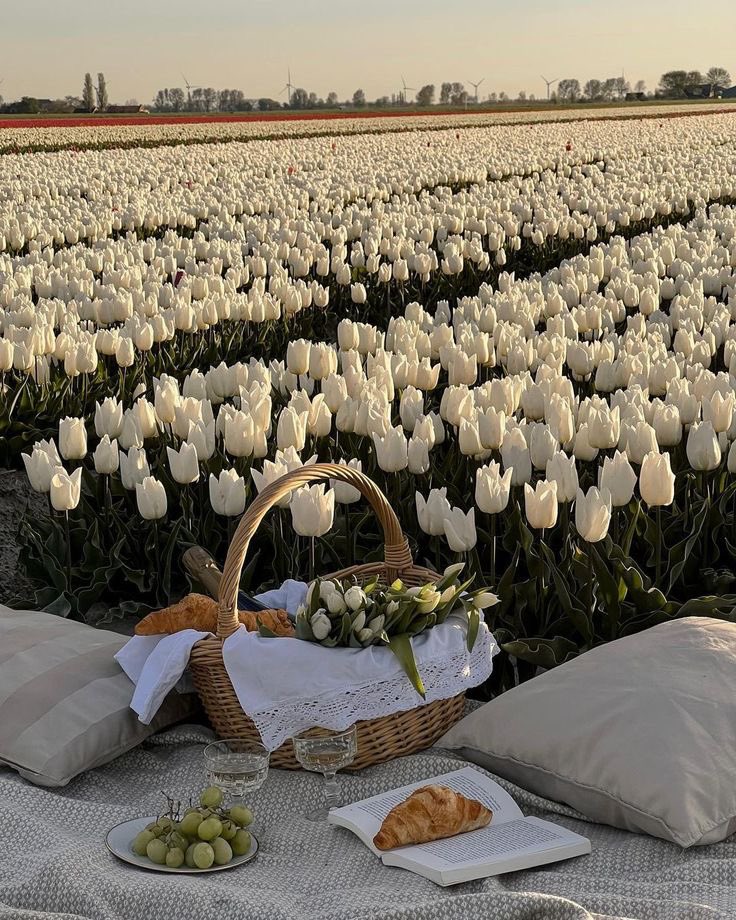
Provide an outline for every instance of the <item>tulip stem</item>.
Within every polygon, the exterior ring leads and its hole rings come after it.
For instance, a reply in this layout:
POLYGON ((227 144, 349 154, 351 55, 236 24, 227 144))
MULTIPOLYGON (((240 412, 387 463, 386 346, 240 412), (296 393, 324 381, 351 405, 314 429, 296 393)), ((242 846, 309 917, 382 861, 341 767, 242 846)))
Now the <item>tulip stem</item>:
POLYGON ((310 537, 309 552, 309 583, 313 582, 315 577, 315 536, 310 537))
POLYGON ((592 545, 588 543, 587 564, 588 598, 589 620, 592 629, 594 610, 593 576, 592 549, 592 545))
POLYGON ((659 586, 661 579, 662 534, 661 523, 661 506, 656 506, 656 522, 657 538, 656 545, 655 568, 655 585, 659 586))
POLYGON ((64 511, 65 527, 66 560, 67 589, 71 592, 72 569, 71 558, 71 543, 70 538, 69 511, 64 511))
POLYGON ((348 561, 347 565, 351 566, 354 564, 352 539, 349 504, 343 504, 344 514, 345 533, 346 541, 346 557, 348 561))
POLYGON ((540 596, 543 597, 545 589, 545 580, 544 576, 545 572, 544 565, 542 562, 542 548, 545 538, 545 528, 541 528, 539 534, 539 547, 540 569, 540 574, 539 578, 540 582, 540 596))
POLYGON ((157 584, 161 583, 162 576, 160 548, 159 527, 158 519, 154 519, 153 522, 155 547, 154 548, 156 564, 157 580, 157 584))
POLYGON ((491 514, 490 527, 490 533, 491 537, 490 544, 490 580, 491 586, 496 586, 496 564, 497 538, 496 529, 497 527, 495 514, 491 514))

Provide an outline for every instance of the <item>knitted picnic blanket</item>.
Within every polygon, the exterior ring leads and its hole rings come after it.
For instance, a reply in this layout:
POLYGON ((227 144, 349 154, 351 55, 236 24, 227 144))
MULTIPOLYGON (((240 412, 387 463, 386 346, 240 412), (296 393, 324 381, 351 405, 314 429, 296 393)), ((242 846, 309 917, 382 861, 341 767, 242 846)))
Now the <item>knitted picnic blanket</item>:
MULTIPOLYGON (((718 845, 682 850, 673 844, 587 822, 573 810, 534 796, 500 779, 525 813, 552 819, 592 839, 592 854, 553 865, 443 888, 402 869, 386 867, 349 831, 305 820, 304 813, 318 804, 323 790, 320 775, 272 770, 264 786, 250 798, 261 848, 254 861, 228 871, 199 876, 167 875, 141 870, 117 860, 105 848, 106 831, 121 821, 162 811, 161 789, 183 797, 205 786, 202 751, 212 732, 199 726, 184 726, 161 734, 105 767, 90 771, 60 791, 34 787, 7 769, 0 769, 0 919, 5 920, 186 920, 200 917, 221 920, 483 920, 583 920, 587 918, 641 920, 705 920, 736 917, 736 836, 718 845)), ((444 751, 433 750, 341 777, 346 803, 458 768, 462 761, 444 751)))

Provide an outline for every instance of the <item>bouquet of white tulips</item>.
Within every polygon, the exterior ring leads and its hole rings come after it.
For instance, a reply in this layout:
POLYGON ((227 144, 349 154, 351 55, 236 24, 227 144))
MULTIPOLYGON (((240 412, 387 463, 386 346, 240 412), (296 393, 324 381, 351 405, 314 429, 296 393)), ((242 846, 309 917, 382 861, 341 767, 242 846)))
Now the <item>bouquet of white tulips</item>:
MULTIPOLYGON (((473 579, 460 582, 460 576, 465 564, 459 563, 448 567, 437 581, 418 586, 407 586, 400 578, 387 586, 381 585, 377 578, 364 585, 354 582, 318 578, 309 585, 305 604, 299 607, 296 617, 296 637, 318 643, 326 647, 366 648, 372 645, 385 645, 391 649, 418 693, 425 697, 425 690, 415 660, 410 638, 446 621, 450 613, 460 613, 467 618, 467 647, 471 651, 477 637, 482 610, 494 606, 499 599, 485 588, 468 591, 473 579)), ((261 626, 261 635, 274 635, 261 626)))

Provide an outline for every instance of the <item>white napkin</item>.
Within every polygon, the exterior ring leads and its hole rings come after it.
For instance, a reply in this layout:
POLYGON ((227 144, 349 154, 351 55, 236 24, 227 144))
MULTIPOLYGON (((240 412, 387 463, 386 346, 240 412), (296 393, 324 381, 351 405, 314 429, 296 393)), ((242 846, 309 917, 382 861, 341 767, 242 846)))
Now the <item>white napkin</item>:
MULTIPOLYGON (((175 688, 180 692, 190 692, 193 688, 185 673, 193 645, 211 633, 187 629, 171 635, 133 636, 114 657, 135 686, 131 707, 138 715, 141 722, 148 725, 156 714, 167 694, 175 688)), ((292 615, 306 597, 307 583, 288 579, 278 588, 257 595, 256 599, 267 606, 284 609, 292 615)))

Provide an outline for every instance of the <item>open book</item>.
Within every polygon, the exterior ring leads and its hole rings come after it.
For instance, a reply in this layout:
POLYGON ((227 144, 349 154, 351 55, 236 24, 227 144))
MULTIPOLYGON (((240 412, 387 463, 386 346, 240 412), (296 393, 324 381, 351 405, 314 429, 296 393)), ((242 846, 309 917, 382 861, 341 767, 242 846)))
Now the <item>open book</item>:
POLYGON ((592 845, 588 839, 555 824, 535 817, 525 817, 510 795, 496 782, 470 767, 465 768, 418 782, 330 811, 328 822, 352 830, 386 865, 405 868, 444 886, 546 864, 589 853, 592 845), (417 789, 430 784, 443 785, 470 798, 478 800, 493 811, 492 820, 487 827, 448 838, 382 852, 375 847, 372 842, 388 812, 417 789))

